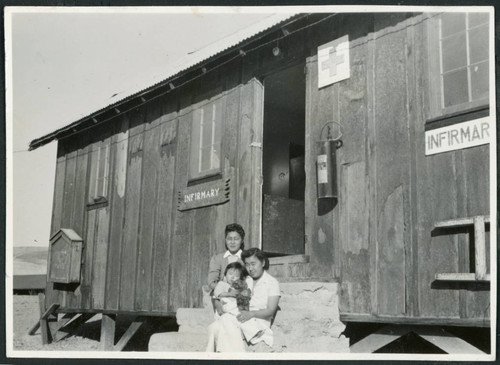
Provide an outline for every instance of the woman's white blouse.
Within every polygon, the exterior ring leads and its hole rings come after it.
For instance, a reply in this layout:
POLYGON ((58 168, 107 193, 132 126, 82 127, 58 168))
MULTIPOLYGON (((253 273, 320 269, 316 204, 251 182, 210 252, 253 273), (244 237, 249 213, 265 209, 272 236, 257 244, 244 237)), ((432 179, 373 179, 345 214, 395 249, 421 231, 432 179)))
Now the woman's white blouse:
POLYGON ((253 288, 251 288, 252 292, 249 309, 251 310, 257 310, 266 309, 268 302, 268 298, 274 296, 280 296, 279 282, 265 271, 258 281, 253 280, 253 288))

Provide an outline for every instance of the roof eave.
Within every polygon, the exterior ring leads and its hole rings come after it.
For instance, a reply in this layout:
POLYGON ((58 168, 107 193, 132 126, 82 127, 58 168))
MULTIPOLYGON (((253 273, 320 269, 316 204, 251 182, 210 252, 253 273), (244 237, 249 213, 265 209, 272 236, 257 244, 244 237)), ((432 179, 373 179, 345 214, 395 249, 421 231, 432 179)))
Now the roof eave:
MULTIPOLYGON (((114 109, 123 109, 123 106, 138 98, 143 98, 150 99, 148 96, 156 90, 164 88, 170 88, 169 85, 189 74, 197 70, 201 70, 204 66, 213 61, 236 52, 255 41, 257 37, 261 38, 275 31, 291 20, 294 20, 300 16, 306 17, 311 14, 297 13, 284 20, 279 22, 264 30, 256 33, 248 38, 213 55, 177 73, 158 83, 98 110, 70 124, 31 141, 29 145, 29 150, 32 151, 55 140, 61 139, 82 131, 90 127, 85 124, 91 125, 101 123, 110 119, 100 120, 103 115, 114 109)), ((139 105, 143 104, 142 100, 139 105)))

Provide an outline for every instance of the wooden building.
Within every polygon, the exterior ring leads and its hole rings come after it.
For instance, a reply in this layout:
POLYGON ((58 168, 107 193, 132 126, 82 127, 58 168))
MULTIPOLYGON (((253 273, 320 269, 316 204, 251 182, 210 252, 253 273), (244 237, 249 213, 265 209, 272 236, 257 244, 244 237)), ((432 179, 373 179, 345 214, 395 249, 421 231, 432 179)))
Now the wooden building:
POLYGON ((57 304, 59 313, 105 313, 105 318, 126 312, 147 316, 169 316, 182 307, 202 306, 201 287, 205 280, 210 255, 224 250, 223 228, 227 223, 238 222, 247 230, 246 245, 260 247, 273 257, 271 271, 282 280, 339 281, 341 319, 347 322, 488 327, 490 323, 489 256, 490 174, 490 139, 495 136, 489 101, 489 13, 317 13, 293 15, 211 55, 160 83, 31 142, 32 150, 57 138, 58 150, 51 232, 54 236, 63 228, 72 230, 83 240, 79 283, 47 282, 45 309, 57 304), (318 161, 327 125, 329 134, 341 135, 332 163, 337 191, 337 198, 318 197, 318 161), (347 72, 341 81, 327 80, 347 72))

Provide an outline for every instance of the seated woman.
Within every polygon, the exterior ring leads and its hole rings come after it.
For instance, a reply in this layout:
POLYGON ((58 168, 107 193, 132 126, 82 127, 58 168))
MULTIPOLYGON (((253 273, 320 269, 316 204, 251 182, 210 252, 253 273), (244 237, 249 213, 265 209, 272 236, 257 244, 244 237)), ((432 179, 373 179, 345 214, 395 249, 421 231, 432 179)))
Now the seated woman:
POLYGON ((216 254, 210 259, 209 270, 207 281, 208 287, 208 292, 212 292, 215 288, 218 282, 223 279, 226 266, 230 263, 239 261, 243 264, 241 257, 242 250, 244 249, 244 242, 245 232, 241 225, 235 223, 225 226, 225 243, 226 251, 223 253, 216 254))
POLYGON ((267 257, 262 251, 257 248, 252 248, 245 251, 241 255, 249 275, 253 278, 252 293, 249 305, 249 311, 241 310, 239 315, 235 316, 228 313, 224 313, 213 323, 209 327, 209 342, 207 346, 207 352, 245 352, 245 342, 252 344, 263 342, 272 348, 273 342, 273 334, 271 328, 271 322, 278 309, 280 294, 279 284, 277 280, 265 271, 268 269, 269 263, 267 257))

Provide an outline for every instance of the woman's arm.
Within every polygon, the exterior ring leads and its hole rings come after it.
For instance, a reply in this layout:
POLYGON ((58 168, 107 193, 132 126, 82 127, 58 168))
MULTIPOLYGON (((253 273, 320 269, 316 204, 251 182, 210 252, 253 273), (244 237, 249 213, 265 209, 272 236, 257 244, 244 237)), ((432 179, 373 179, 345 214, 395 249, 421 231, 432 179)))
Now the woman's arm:
POLYGON ((222 304, 220 300, 215 298, 214 302, 213 300, 214 307, 216 311, 219 315, 221 315, 225 312, 223 312, 223 308, 222 304))
POLYGON ((268 299, 267 308, 255 311, 241 311, 237 318, 240 322, 244 322, 252 318, 258 318, 262 319, 269 320, 274 316, 278 309, 278 305, 280 297, 278 296, 269 296, 268 299))
POLYGON ((209 265, 209 270, 207 279, 207 283, 209 286, 211 290, 213 290, 217 284, 217 283, 220 279, 221 267, 221 263, 219 259, 218 255, 213 255, 211 259, 209 265))

